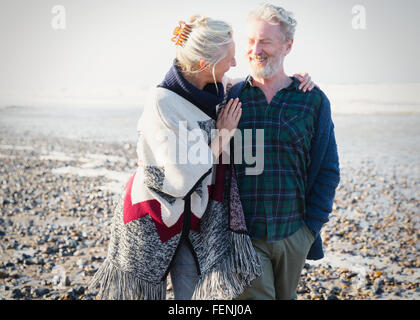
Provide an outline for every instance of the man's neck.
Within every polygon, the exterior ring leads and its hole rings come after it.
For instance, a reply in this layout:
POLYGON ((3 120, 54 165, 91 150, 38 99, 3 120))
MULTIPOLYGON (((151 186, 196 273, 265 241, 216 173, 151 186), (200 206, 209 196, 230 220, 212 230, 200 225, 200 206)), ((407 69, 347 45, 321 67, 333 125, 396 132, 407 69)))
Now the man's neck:
POLYGON ((264 93, 266 97, 268 103, 270 103, 272 99, 278 91, 289 86, 292 82, 289 76, 286 75, 282 69, 281 71, 276 74, 271 78, 259 78, 253 77, 253 85, 259 87, 264 93))

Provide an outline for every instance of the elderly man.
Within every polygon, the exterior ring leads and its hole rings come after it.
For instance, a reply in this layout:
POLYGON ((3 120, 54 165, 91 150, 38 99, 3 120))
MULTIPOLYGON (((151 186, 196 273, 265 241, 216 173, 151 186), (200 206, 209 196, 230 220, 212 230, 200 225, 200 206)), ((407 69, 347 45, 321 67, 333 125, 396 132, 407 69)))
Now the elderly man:
MULTIPOLYGON (((264 171, 257 175, 249 175, 245 169, 250 166, 244 163, 235 164, 240 195, 248 230, 256 250, 260 256, 263 267, 263 275, 255 280, 237 299, 296 299, 296 290, 306 258, 316 260, 323 257, 321 239, 319 235, 321 228, 327 221, 332 208, 336 188, 339 182, 339 163, 329 100, 318 87, 306 93, 299 90, 299 80, 285 74, 283 66, 284 60, 292 48, 296 22, 290 13, 282 8, 267 4, 263 4, 249 15, 247 20, 248 34, 248 47, 247 56, 251 69, 251 75, 232 89, 239 96, 242 103, 242 115, 238 127, 243 132, 247 129, 255 130, 264 129, 264 171)), ((253 152, 263 149, 254 141, 252 147, 253 152)))

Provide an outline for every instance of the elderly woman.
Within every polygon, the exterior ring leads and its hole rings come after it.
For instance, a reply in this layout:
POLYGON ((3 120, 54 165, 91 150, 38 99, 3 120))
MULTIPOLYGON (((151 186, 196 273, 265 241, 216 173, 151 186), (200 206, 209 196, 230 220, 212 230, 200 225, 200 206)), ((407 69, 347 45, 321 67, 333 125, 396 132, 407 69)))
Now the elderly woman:
MULTIPOLYGON (((166 299, 167 275, 170 274, 176 299, 230 299, 240 294, 251 281, 261 274, 261 267, 247 232, 232 164, 221 163, 221 154, 230 141, 237 127, 241 114, 241 104, 238 99, 226 101, 228 81, 223 75, 235 64, 235 47, 230 26, 225 22, 197 15, 191 18, 187 24, 182 22, 175 30, 173 40, 177 46, 176 59, 162 83, 153 90, 138 123, 138 167, 125 186, 112 221, 112 229, 107 258, 92 280, 91 287, 100 284, 99 298, 128 299, 166 299)), ((305 89, 314 85, 306 77, 303 81, 305 89)))

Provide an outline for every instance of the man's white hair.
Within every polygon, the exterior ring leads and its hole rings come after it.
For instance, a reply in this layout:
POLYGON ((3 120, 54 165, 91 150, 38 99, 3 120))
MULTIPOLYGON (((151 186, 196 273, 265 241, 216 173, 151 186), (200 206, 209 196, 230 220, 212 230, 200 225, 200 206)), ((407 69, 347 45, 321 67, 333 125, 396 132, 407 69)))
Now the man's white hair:
POLYGON ((294 37, 297 21, 293 17, 293 13, 284 9, 284 8, 276 6, 267 3, 263 3, 258 7, 249 13, 248 19, 258 19, 263 20, 271 24, 280 26, 284 40, 288 41, 294 37))

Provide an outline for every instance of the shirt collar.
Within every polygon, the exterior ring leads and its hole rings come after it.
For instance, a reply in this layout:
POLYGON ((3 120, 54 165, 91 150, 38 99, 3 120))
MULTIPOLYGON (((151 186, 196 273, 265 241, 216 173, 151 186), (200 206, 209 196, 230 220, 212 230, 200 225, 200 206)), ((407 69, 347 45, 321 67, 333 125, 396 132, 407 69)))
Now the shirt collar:
MULTIPOLYGON (((298 91, 299 90, 298 88, 300 83, 298 79, 295 77, 290 77, 292 80, 292 82, 288 87, 284 88, 285 90, 290 91, 294 90, 298 91)), ((255 87, 252 82, 252 77, 250 74, 246 79, 246 87, 255 87)))

